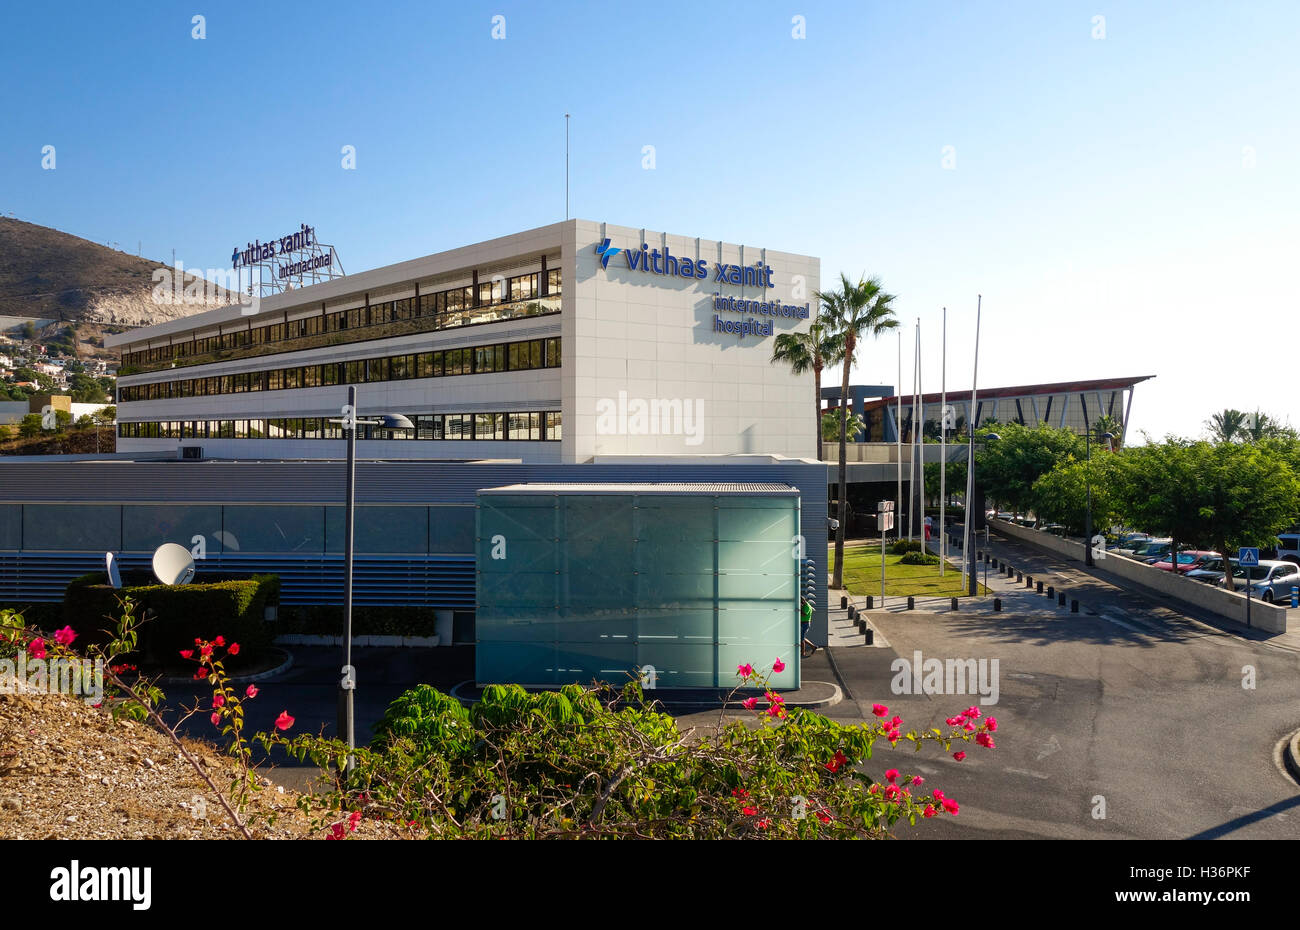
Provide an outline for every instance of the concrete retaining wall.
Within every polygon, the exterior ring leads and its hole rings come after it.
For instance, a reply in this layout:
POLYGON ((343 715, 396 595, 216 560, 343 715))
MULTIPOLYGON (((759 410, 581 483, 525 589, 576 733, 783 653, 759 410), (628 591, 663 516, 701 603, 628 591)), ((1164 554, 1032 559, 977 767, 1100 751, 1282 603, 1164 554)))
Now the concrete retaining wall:
MULTIPOLYGON (((1109 552, 1104 559, 1094 558, 1094 564, 1099 571, 1216 614, 1232 621, 1246 624, 1246 597, 1242 594, 1207 585, 1109 552)), ((993 519, 990 525, 992 532, 1046 549, 1073 561, 1083 562, 1086 553, 1083 543, 993 519)), ((1287 608, 1267 604, 1256 598, 1251 599, 1251 626, 1270 632, 1286 632, 1287 608)))

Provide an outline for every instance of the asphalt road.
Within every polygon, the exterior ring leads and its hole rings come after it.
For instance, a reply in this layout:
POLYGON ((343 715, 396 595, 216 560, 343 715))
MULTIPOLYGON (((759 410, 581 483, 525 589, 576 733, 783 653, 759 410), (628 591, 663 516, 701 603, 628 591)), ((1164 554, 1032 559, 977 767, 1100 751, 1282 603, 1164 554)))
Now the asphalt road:
POLYGON ((920 829, 902 828, 900 838, 1300 838, 1300 788, 1277 767, 1275 745, 1300 725, 1300 654, 1294 634, 1272 640, 1225 622, 1220 629, 1173 607, 1165 600, 1117 588, 1073 563, 1025 545, 993 540, 993 554, 1080 599, 1079 615, 1022 589, 1005 591, 1003 612, 896 613, 876 624, 891 647, 839 649, 834 658, 854 699, 827 712, 840 717, 867 716, 874 701, 902 715, 907 728, 944 727, 944 719, 976 701, 964 696, 892 694, 890 662, 919 650, 925 658, 999 660, 998 704, 981 708, 999 720, 995 750, 967 746, 968 758, 960 764, 934 750, 877 753, 877 761, 922 774, 961 804, 959 816, 937 818, 920 829), (1253 668, 1254 688, 1242 687, 1253 668))

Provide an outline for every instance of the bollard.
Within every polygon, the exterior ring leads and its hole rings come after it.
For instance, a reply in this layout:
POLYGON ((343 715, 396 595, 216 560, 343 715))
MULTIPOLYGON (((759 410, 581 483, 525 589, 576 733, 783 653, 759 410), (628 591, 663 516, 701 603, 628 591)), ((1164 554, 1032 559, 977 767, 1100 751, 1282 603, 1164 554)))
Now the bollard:
POLYGON ((995 569, 1000 570, 1000 564, 998 558, 992 558, 992 567, 995 569))
POLYGON ((1048 586, 1047 591, 1047 595, 1050 599, 1055 596, 1054 586, 1048 586))
POLYGON ((1033 576, 1027 575, 1025 577, 1025 588, 1032 588, 1034 584, 1032 577, 1033 576))
POLYGON ((1016 580, 1018 584, 1021 580, 1022 580, 1023 576, 1022 572, 1018 571, 1016 573, 1016 580))
POLYGON ((1001 611, 1002 603, 1000 598, 995 598, 993 603, 994 607, 994 611, 1001 611))
POLYGON ((990 554, 986 552, 984 555, 984 561, 987 565, 990 562, 991 558, 990 554))
POLYGON ((1064 606, 1066 601, 1066 595, 1064 591, 1058 593, 1057 597, 1058 599, 1058 606, 1064 606))
POLYGON ((848 609, 848 618, 851 620, 856 620, 858 616, 858 612, 855 606, 850 605, 848 609))
POLYGON ((907 601, 907 609, 910 610, 914 609, 915 604, 915 600, 914 596, 908 596, 907 601))
POLYGON ((1036 585, 1036 593, 1041 595, 1044 591, 1044 585, 1042 581, 1038 581, 1036 585))
POLYGON ((874 598, 871 594, 866 597, 866 609, 870 610, 874 609, 874 598))
POLYGON ((957 597, 953 597, 951 600, 951 610, 956 612, 959 608, 959 602, 957 597))
POLYGON ((1300 586, 1292 586, 1291 603, 1291 608, 1300 607, 1300 586))
POLYGON ((848 596, 842 596, 840 606, 841 609, 846 609, 848 606, 848 596))
POLYGON ((869 646, 873 644, 874 640, 874 630, 868 626, 865 631, 865 644, 869 646))
POLYGON ((1079 613, 1079 603, 1077 599, 1071 599, 1070 604, 1070 613, 1079 613))

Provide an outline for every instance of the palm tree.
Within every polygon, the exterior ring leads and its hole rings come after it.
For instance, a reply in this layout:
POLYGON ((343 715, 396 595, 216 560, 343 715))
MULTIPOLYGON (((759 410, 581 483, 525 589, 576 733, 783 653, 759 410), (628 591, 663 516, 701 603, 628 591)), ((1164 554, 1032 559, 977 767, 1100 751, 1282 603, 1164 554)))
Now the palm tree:
POLYGON ((840 362, 841 343, 838 337, 829 331, 826 324, 820 318, 811 323, 808 332, 782 333, 774 339, 772 362, 785 362, 795 375, 801 375, 810 370, 814 373, 814 401, 816 457, 821 458, 822 427, 821 398, 822 371, 826 367, 840 362))
POLYGON ((1214 414, 1206 423, 1212 441, 1219 443, 1231 442, 1242 436, 1246 431, 1246 414, 1239 410, 1228 408, 1219 413, 1214 414))
MULTIPOLYGON (((839 341, 841 350, 842 372, 841 401, 847 402, 850 372, 861 337, 875 337, 899 325, 891 305, 896 296, 884 291, 879 277, 861 278, 855 285, 841 272, 840 290, 816 293, 816 298, 824 305, 828 326, 839 341)), ((836 536, 833 573, 833 588, 843 588, 843 553, 847 519, 847 417, 840 420, 838 466, 838 498, 841 510, 836 536)))
POLYGON ((1103 445, 1107 444, 1102 438, 1108 431, 1114 437, 1110 442, 1112 448, 1117 449, 1121 447, 1123 439, 1123 424, 1119 419, 1108 414, 1098 418, 1094 424, 1093 431, 1093 440, 1103 445))

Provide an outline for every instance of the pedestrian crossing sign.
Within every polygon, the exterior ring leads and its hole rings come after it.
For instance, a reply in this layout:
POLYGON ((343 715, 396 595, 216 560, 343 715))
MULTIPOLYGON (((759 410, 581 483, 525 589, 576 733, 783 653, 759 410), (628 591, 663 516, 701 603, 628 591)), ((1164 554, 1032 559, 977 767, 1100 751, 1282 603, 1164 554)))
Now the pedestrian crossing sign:
POLYGON ((1259 549, 1255 547, 1240 547, 1238 562, 1241 567, 1253 567, 1259 565, 1259 549))

